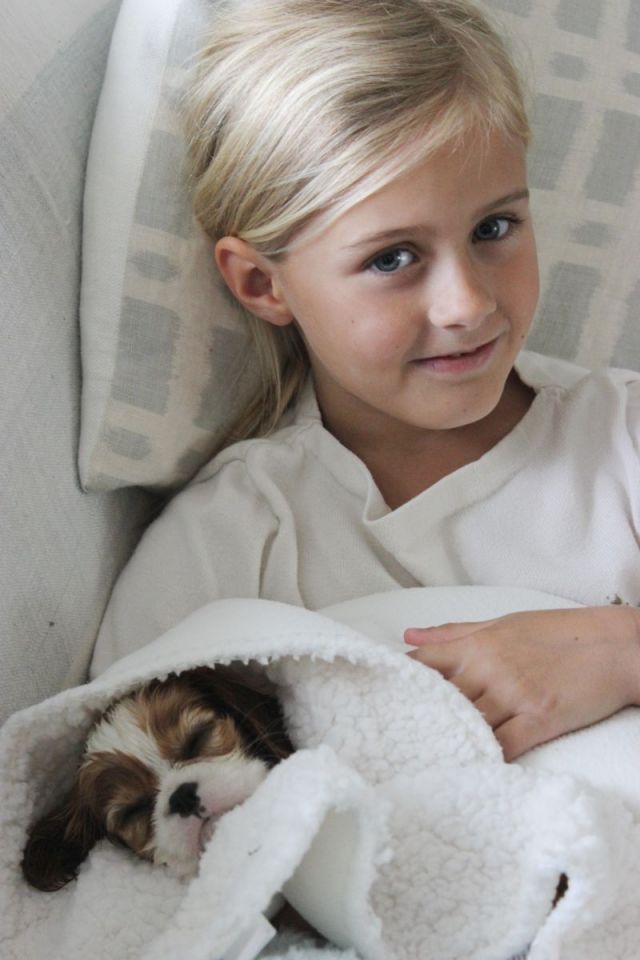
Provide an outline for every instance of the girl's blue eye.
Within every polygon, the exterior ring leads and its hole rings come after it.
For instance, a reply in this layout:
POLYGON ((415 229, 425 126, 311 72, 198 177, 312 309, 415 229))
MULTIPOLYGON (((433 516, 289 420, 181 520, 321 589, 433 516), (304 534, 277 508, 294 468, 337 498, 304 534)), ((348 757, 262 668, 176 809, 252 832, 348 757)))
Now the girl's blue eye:
POLYGON ((515 222, 513 218, 505 217, 493 217, 484 221, 477 226, 474 232, 474 240, 483 242, 501 240, 508 234, 515 222))
POLYGON ((415 260, 414 256, 409 250, 402 248, 395 248, 379 255, 372 261, 370 265, 376 272, 384 274, 389 274, 397 272, 401 269, 410 265, 415 260))

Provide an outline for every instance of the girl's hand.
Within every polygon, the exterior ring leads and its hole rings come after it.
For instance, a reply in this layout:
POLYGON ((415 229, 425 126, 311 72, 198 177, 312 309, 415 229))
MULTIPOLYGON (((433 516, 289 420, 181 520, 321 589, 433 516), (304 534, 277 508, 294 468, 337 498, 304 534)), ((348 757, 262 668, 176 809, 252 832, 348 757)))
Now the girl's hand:
POLYGON ((485 622, 455 623, 424 629, 411 628, 404 632, 405 642, 417 647, 408 655, 437 670, 473 702, 492 728, 508 762, 536 745, 600 720, 629 705, 640 705, 640 610, 625 605, 516 613, 485 622))

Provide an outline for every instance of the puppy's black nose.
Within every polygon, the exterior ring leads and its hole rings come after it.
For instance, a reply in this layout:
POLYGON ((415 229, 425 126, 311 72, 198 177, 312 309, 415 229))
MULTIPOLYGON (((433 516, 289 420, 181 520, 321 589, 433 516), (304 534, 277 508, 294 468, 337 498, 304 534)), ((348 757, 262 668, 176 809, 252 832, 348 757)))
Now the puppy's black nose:
POLYGON ((169 799, 169 814, 177 814, 182 817, 186 817, 197 814, 200 806, 200 799, 197 792, 198 784, 195 782, 189 782, 181 785, 172 793, 169 799))

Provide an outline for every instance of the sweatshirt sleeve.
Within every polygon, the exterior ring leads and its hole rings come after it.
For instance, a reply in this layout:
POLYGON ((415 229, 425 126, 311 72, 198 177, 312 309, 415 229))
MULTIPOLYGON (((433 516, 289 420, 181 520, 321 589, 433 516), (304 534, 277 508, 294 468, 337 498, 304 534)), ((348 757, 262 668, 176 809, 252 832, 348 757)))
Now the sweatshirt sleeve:
POLYGON ((279 523, 266 499, 256 488, 242 459, 226 463, 220 471, 178 494, 147 530, 115 585, 97 638, 90 670, 92 678, 106 669, 112 662, 155 639, 196 609, 213 600, 232 597, 259 597, 261 592, 261 579, 269 550, 277 536, 279 523))

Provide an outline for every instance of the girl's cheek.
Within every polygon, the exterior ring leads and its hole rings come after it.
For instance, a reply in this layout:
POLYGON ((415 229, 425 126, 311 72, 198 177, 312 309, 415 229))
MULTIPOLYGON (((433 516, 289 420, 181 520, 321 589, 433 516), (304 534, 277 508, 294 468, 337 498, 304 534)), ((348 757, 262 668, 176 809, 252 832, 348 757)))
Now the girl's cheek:
POLYGON ((424 332, 426 320, 414 302, 407 302, 401 297, 394 298, 393 303, 384 304, 382 297, 376 302, 360 303, 359 308, 355 305, 350 314, 349 335, 352 344, 363 352, 375 357, 382 352, 389 355, 404 354, 424 332))
POLYGON ((391 320, 381 322, 377 319, 369 322, 365 319, 353 321, 351 342, 355 350, 363 357, 373 361, 391 358, 405 354, 407 350, 409 341, 402 324, 391 320))

